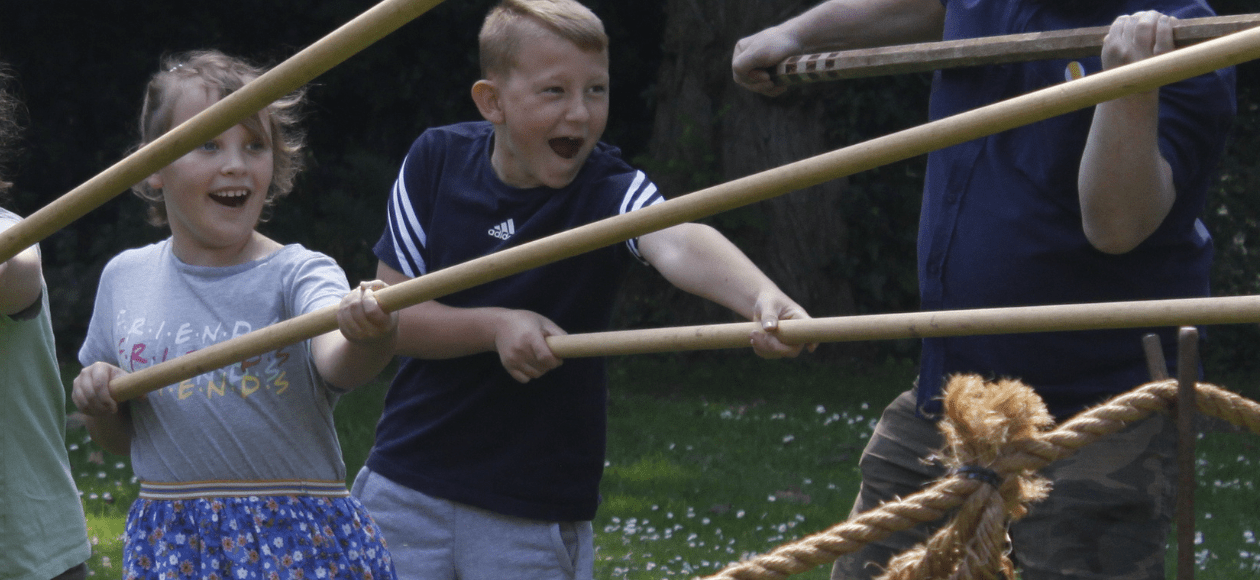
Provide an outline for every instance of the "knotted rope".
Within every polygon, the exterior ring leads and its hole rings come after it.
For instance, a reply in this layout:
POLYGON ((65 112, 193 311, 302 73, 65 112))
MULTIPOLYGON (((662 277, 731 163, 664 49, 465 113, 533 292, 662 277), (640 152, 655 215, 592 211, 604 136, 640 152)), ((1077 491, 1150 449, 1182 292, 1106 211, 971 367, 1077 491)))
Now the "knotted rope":
MULTIPOLYGON (((972 375, 953 378, 945 392, 946 417, 941 424, 949 442, 943 458, 956 469, 952 475, 915 494, 885 504, 818 533, 781 546, 768 553, 727 567, 708 580, 777 580, 827 564, 870 543, 919 524, 937 521, 957 509, 954 521, 937 532, 927 543, 891 560, 885 576, 889 579, 934 578, 984 578, 1013 577, 1005 547, 1007 523, 1025 515, 1028 504, 1045 496, 1046 482, 1034 474, 1042 467, 1072 455, 1077 450, 1155 412, 1169 410, 1177 399, 1177 385, 1174 379, 1149 383, 1083 412, 1053 430, 1044 431, 1051 423, 1040 399, 1027 387, 1015 381, 987 383, 972 375), (997 476, 997 487, 989 483, 988 471, 997 476)), ((1260 435, 1260 404, 1213 385, 1200 383, 1195 391, 1198 412, 1216 417, 1260 435)))

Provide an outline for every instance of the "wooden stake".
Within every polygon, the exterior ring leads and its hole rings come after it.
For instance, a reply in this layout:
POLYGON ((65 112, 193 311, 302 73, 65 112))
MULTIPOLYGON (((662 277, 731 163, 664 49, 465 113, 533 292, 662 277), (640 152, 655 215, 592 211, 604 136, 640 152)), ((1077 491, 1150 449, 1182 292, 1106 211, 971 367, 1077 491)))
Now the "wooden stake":
MULTIPOLYGON (((1099 55, 1103 41, 1110 26, 1095 27, 882 47, 793 56, 780 63, 772 72, 772 81, 781 86, 831 80, 931 71, 946 68, 1065 58, 1080 58, 1099 55)), ((1179 48, 1260 25, 1260 14, 1238 15, 1178 20, 1174 26, 1174 40, 1179 48)))
MULTIPOLYGON (((642 209, 586 225, 438 271, 381 290, 375 294, 384 309, 393 311, 651 232, 760 201, 838 178, 1131 94, 1152 90, 1159 86, 1260 57, 1260 29, 1254 29, 1066 83, 718 185, 642 209)), ((116 379, 110 386, 116 400, 121 401, 336 329, 335 307, 330 306, 116 379)))
POLYGON ((1156 333, 1148 333, 1142 337, 1142 343, 1146 359, 1151 381, 1161 381, 1169 378, 1165 359, 1159 335, 1156 333))
POLYGON ((0 264, 24 249, 51 235, 193 149, 315 78, 440 3, 443 0, 385 0, 195 116, 0 234, 0 264))
POLYGON ((1198 341, 1198 331, 1194 326, 1180 328, 1178 340, 1178 395, 1176 407, 1176 420, 1178 435, 1177 453, 1178 481, 1176 505, 1178 562, 1177 580, 1193 580, 1195 564, 1194 546, 1195 532, 1194 494, 1196 481, 1195 450, 1197 431, 1195 427, 1196 403, 1196 391, 1199 374, 1198 341))
MULTIPOLYGON (((778 334, 785 343, 796 344, 1025 333, 1260 322, 1260 296, 1241 296, 1019 307, 869 315, 780 321, 778 334)), ((760 327, 756 322, 550 336, 547 340, 555 356, 563 358, 639 354, 676 351, 730 348, 747 348, 749 335, 760 327)))

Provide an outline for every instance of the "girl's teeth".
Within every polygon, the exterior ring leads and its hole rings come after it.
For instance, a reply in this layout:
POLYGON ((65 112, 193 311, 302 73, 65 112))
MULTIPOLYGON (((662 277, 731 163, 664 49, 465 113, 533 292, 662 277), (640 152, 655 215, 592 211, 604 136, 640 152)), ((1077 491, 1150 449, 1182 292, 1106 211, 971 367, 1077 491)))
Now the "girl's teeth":
POLYGON ((244 204, 250 191, 241 189, 243 190, 231 190, 215 192, 211 193, 211 198, 220 203, 234 207, 244 204))

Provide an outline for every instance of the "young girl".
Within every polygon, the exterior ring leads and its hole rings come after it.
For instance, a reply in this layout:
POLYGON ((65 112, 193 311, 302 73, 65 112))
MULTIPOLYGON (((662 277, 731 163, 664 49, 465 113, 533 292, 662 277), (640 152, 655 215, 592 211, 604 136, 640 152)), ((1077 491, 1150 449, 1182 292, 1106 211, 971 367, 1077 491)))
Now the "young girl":
MULTIPOLYGON (((339 395, 373 378, 391 358, 397 319, 380 309, 367 282, 351 293, 342 270, 330 258, 297 245, 282 245, 255 231, 263 211, 291 189, 303 141, 294 124, 300 96, 280 100, 165 167, 136 186, 135 192, 150 203, 150 222, 169 225, 172 235, 163 242, 121 253, 104 270, 80 360, 86 367, 74 382, 73 400, 88 417, 89 432, 107 451, 129 454, 142 489, 127 518, 124 553, 124 578, 218 578, 235 580, 282 578, 394 578, 392 564, 377 527, 357 500, 349 497, 332 411, 339 395), (107 386, 113 378, 338 302, 339 330, 168 386, 121 405, 112 401, 107 386)), ((261 74, 261 70, 217 52, 197 52, 169 59, 148 85, 140 122, 142 143, 150 142, 261 74)))
MULTIPOLYGON (((65 396, 56 359, 47 295, 45 290, 38 247, 33 245, 0 264, 0 395, 5 399, 0 408, 0 543, 0 577, 19 580, 75 580, 87 577, 84 562, 91 554, 82 506, 70 471, 65 440, 65 396)), ((0 71, 0 159, 17 130, 13 115, 18 103, 4 90, 5 76, 0 71)), ((18 216, 0 207, 0 232, 18 222, 18 216)), ((10 185, 0 177, 0 204, 6 203, 6 192, 10 185)))

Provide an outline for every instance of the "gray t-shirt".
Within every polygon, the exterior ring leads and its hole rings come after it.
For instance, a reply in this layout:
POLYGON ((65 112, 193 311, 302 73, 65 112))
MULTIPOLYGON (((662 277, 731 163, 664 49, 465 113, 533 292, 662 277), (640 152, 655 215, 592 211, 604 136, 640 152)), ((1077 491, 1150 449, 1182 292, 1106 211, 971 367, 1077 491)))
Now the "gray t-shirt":
MULTIPOLYGON (((134 434, 131 446, 132 468, 140 480, 155 482, 298 479, 311 480, 345 480, 345 468, 333 423, 333 409, 340 392, 320 379, 310 354, 308 340, 162 388, 130 402, 134 434)), ((112 259, 103 271, 87 336, 78 358, 84 366, 101 360, 132 372, 341 301, 349 289, 344 272, 330 257, 291 244, 260 260, 228 267, 188 266, 174 256, 169 240, 124 252, 112 259)))

